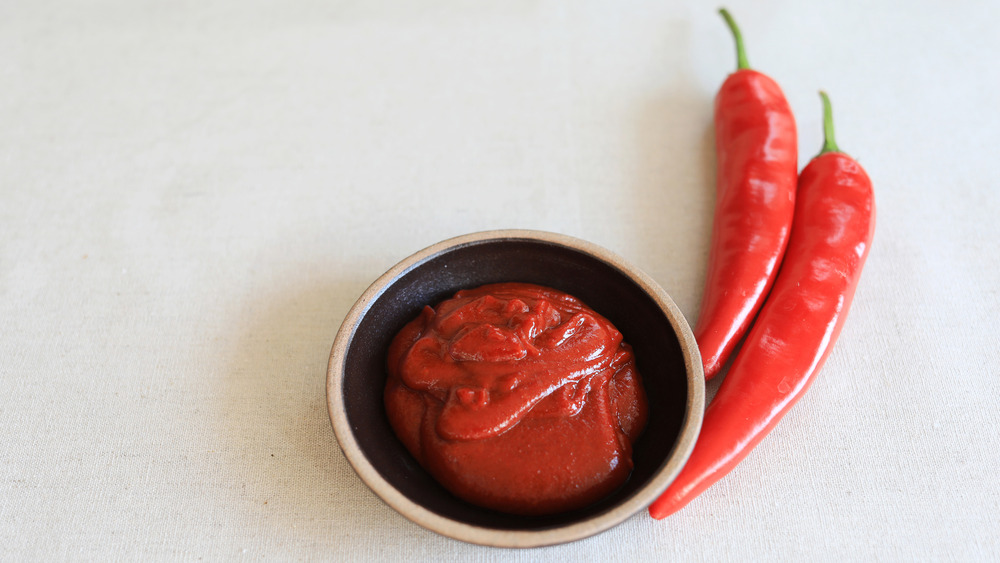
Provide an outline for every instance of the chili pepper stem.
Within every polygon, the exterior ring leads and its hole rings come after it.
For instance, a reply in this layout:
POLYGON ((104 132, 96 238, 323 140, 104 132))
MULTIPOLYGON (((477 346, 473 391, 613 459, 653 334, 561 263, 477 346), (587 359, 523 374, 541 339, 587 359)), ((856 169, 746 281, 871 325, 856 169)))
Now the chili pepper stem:
POLYGON ((832 106, 829 97, 824 90, 819 92, 823 105, 823 118, 824 144, 819 154, 821 155, 830 152, 841 152, 835 141, 833 120, 832 113, 832 106))
POLYGON ((738 70, 742 70, 750 68, 746 54, 741 33, 739 28, 731 14, 725 8, 721 8, 719 12, 724 18, 732 33, 736 42, 738 70))

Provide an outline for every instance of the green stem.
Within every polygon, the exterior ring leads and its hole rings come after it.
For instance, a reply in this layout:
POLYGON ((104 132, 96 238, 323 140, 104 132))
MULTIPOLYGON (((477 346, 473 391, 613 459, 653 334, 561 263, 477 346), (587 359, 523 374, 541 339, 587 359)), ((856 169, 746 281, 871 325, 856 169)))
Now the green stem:
POLYGON ((742 36, 738 26, 732 16, 725 8, 721 8, 719 11, 725 20, 733 35, 736 43, 737 53, 738 70, 748 69, 750 68, 744 47, 742 36))
POLYGON ((826 92, 820 90, 820 94, 823 105, 823 119, 824 143, 820 155, 830 152, 841 152, 836 143, 834 133, 834 127, 832 113, 832 106, 829 98, 826 92))

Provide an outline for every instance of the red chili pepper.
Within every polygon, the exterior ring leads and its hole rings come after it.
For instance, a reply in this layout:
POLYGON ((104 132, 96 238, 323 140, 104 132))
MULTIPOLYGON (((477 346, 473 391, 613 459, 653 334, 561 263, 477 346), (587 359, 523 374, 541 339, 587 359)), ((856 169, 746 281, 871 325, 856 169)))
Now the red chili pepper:
POLYGON ((875 221, 874 195, 869 177, 856 161, 839 151, 835 142, 830 101, 823 92, 825 146, 803 171, 799 179, 794 222, 789 245, 776 282, 734 363, 706 412, 700 436, 686 466, 666 491, 649 507, 653 518, 663 518, 675 512, 735 467, 768 433, 805 392, 829 354, 845 321, 873 236, 875 221))
POLYGON ((738 70, 730 75, 720 88, 715 104, 717 167, 716 206, 705 287, 699 317, 694 332, 702 356, 706 378, 715 377, 749 327, 773 282, 786 247, 791 226, 797 177, 797 138, 795 121, 790 107, 777 83, 767 76, 749 68, 740 31, 729 13, 724 8, 721 12, 732 32, 737 46, 738 70))

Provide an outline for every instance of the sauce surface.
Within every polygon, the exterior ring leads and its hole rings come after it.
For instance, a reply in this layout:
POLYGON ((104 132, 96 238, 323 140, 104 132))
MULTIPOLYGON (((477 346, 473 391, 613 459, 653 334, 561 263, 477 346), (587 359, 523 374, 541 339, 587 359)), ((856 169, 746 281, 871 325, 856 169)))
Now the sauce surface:
POLYGON ((602 499, 624 483, 632 470, 632 445, 647 423, 647 401, 630 347, 611 323, 576 298, 551 288, 521 283, 501 283, 462 291, 433 308, 428 306, 393 339, 387 359, 388 376, 384 398, 389 420, 398 437, 423 467, 454 494, 474 504, 514 514, 542 515, 580 508, 602 499))

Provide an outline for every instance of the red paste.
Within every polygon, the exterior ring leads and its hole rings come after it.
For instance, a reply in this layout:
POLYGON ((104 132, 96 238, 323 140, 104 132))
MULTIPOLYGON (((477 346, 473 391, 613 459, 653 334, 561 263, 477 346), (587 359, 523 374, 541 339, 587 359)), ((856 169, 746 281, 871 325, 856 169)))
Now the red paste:
POLYGON ((580 508, 604 498, 625 482, 632 469, 631 448, 648 418, 646 399, 630 345, 624 343, 620 332, 607 320, 574 297, 550 288, 522 283, 502 283, 461 291, 435 308, 427 307, 393 339, 389 352, 385 403, 390 423, 405 446, 434 477, 457 496, 478 505, 510 513, 540 515, 580 508))

